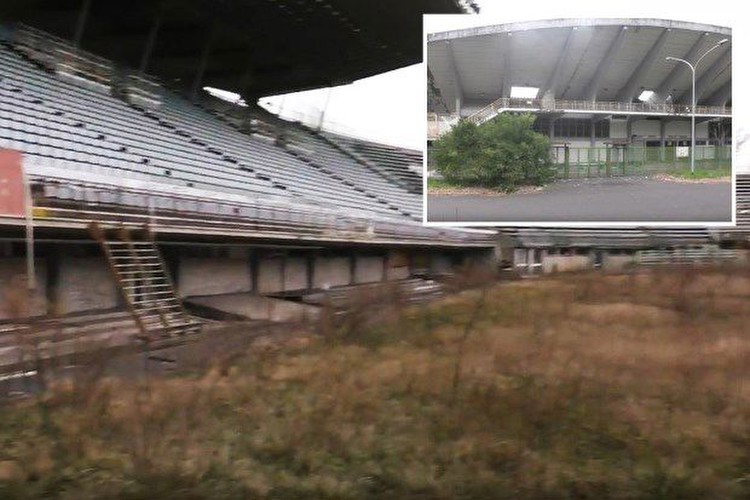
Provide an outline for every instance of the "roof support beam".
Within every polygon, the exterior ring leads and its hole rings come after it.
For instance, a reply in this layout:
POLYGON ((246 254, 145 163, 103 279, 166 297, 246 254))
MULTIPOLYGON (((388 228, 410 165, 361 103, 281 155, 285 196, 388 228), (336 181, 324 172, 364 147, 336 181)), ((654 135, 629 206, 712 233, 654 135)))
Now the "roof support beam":
POLYGON ((501 97, 510 97, 512 84, 512 80, 513 66, 512 67, 513 54, 512 33, 509 33, 502 39, 506 49, 502 52, 504 55, 504 59, 502 73, 502 78, 501 97))
POLYGON ((91 0, 83 0, 83 1, 77 20, 73 40, 73 44, 75 48, 80 48, 81 43, 87 20, 91 7, 91 0))
POLYGON ((200 90, 202 86, 202 82, 207 68, 216 29, 216 23, 214 22, 208 31, 198 67, 191 89, 191 97, 194 102, 197 98, 200 90))
MULTIPOLYGON (((731 71, 727 71, 731 65, 731 46, 729 46, 713 63, 698 76, 695 84, 696 104, 700 102, 701 97, 705 92, 707 87, 718 77, 723 74, 728 75, 731 79, 731 71)), ((691 97, 691 89, 689 88, 674 98, 672 102, 688 102, 691 97)))
POLYGON ((600 62, 595 73, 586 86, 584 94, 586 100, 596 101, 600 86, 603 78, 609 70, 613 63, 617 53, 623 44, 627 31, 627 27, 623 26, 618 32, 610 44, 603 58, 600 62))
POLYGON ((632 102, 640 88, 640 84, 644 76, 652 66, 663 47, 672 29, 668 28, 663 30, 655 42, 630 76, 628 80, 619 93, 618 100, 622 102, 632 102))
POLYGON ((540 95, 543 96, 549 92, 551 97, 556 98, 557 96, 559 83, 562 70, 568 57, 574 36, 577 31, 577 27, 571 27, 569 31, 564 44, 559 55, 554 69, 547 81, 545 85, 540 91, 540 95))
POLYGON ((706 103, 709 105, 726 106, 732 96, 732 87, 731 80, 729 80, 725 83, 706 99, 706 103))
POLYGON ((455 86, 455 110, 457 115, 460 116, 464 97, 463 85, 460 78, 457 68, 456 59, 453 43, 452 42, 448 44, 448 56, 452 74, 454 78, 455 86))
MULTIPOLYGON (((690 77, 689 69, 683 64, 675 64, 673 69, 667 76, 658 86, 656 90, 657 98, 662 102, 666 101, 672 90, 678 81, 684 76, 690 77)), ((690 61, 696 60, 700 51, 705 47, 707 37, 702 33, 688 51, 680 58, 690 61)))
POLYGON ((696 83, 696 99, 698 103, 706 94, 711 85, 715 84, 720 87, 724 85, 727 81, 731 82, 731 70, 732 58, 731 53, 732 47, 728 46, 726 51, 696 83))
POLYGON ((159 31, 160 30, 164 14, 164 4, 162 3, 153 21, 144 50, 139 67, 139 71, 141 74, 145 74, 147 70, 159 31))

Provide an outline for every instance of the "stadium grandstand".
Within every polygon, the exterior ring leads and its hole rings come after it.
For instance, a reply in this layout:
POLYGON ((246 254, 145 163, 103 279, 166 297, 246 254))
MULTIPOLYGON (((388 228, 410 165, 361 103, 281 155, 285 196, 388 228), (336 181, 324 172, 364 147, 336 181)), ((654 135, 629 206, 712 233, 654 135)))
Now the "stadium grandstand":
MULTIPOLYGON (((717 248, 746 246, 746 232, 694 230, 651 238, 645 230, 603 232, 530 228, 497 231, 424 227, 421 223, 420 153, 317 130, 279 119, 254 104, 259 96, 349 81, 420 60, 418 36, 423 12, 461 12, 475 8, 469 2, 429 1, 220 2, 193 0, 116 4, 97 1, 7 0, 0 5, 0 202, 2 231, 0 289, 3 298, 0 364, 17 357, 17 347, 7 347, 23 317, 61 318, 62 335, 97 332, 112 341, 110 333, 152 339, 195 331, 202 323, 192 312, 218 310, 251 318, 272 319, 283 306, 301 305, 307 297, 395 280, 412 293, 430 293, 431 278, 468 263, 495 264, 499 255, 523 273, 537 273, 537 260, 550 271, 579 266, 620 266, 644 260, 645 251, 701 247, 719 256, 717 248), (244 108, 214 98, 200 90, 207 85, 241 93, 248 105, 244 108), (10 300, 25 285, 33 291, 30 303, 10 300)), ((747 183, 737 183, 743 196, 747 197, 747 183)))
POLYGON ((225 297, 252 318, 260 308, 256 299, 275 300, 392 279, 417 290, 426 283, 411 278, 476 260, 484 262, 493 256, 497 238, 493 232, 422 227, 420 153, 312 129, 276 118, 255 104, 259 96, 346 82, 420 61, 421 13, 472 11, 472 3, 442 0, 367 2, 203 1, 127 2, 28 0, 0 4, 0 164, 4 183, 0 280, 3 296, 27 285, 33 290, 32 301, 21 308, 4 307, 2 317, 11 324, 20 317, 90 313, 95 322, 132 322, 139 337, 150 339, 195 331, 201 324, 185 307, 186 299, 225 297), (213 98, 201 89, 210 85, 239 92, 250 105, 241 107, 213 98))
POLYGON ((428 34, 428 135, 433 141, 462 118, 480 124, 506 112, 525 112, 537 115, 535 129, 550 138, 559 178, 573 178, 640 174, 667 171, 687 161, 693 145, 697 164, 725 165, 731 163, 732 39, 731 28, 671 20, 669 19, 560 19, 495 25, 428 34), (691 66, 695 68, 695 110, 693 106, 691 66), (691 119, 695 120, 695 145, 692 141, 691 119))

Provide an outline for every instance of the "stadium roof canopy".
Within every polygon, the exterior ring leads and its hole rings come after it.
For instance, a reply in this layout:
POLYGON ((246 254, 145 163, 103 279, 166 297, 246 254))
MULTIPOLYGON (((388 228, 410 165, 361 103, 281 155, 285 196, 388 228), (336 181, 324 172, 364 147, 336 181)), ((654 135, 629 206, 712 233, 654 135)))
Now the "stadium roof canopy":
POLYGON ((147 70, 167 82, 191 85, 200 66, 203 53, 208 53, 202 84, 236 91, 252 97, 344 83, 419 62, 422 56, 422 13, 460 13, 473 8, 472 2, 461 0, 163 0, 1 0, 0 5, 0 22, 21 22, 72 41, 80 35, 80 47, 135 69, 139 69, 151 35, 156 34, 147 70))
POLYGON ((699 104, 723 106, 731 102, 731 29, 712 25, 657 19, 614 19, 562 19, 504 24, 428 34, 428 62, 432 92, 439 92, 438 101, 432 96, 431 102, 442 102, 450 112, 455 112, 457 104, 472 101, 485 104, 502 97, 516 97, 510 94, 513 87, 530 87, 539 89, 537 98, 552 97, 559 99, 599 101, 638 102, 644 91, 652 91, 651 102, 689 103, 691 98, 691 72, 686 64, 664 60, 669 56, 694 61, 723 39, 730 39, 706 56, 697 67, 696 97, 699 104))

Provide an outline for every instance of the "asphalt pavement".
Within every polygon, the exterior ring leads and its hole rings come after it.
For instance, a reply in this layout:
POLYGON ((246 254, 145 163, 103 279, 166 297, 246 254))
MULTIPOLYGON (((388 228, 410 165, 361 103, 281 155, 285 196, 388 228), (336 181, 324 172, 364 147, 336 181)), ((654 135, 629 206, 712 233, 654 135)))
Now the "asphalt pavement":
POLYGON ((428 222, 562 222, 570 223, 579 222, 731 222, 732 210, 732 195, 731 182, 713 182, 697 183, 658 180, 646 177, 612 178, 569 180, 554 183, 537 192, 491 196, 457 195, 427 195, 427 218, 428 222))

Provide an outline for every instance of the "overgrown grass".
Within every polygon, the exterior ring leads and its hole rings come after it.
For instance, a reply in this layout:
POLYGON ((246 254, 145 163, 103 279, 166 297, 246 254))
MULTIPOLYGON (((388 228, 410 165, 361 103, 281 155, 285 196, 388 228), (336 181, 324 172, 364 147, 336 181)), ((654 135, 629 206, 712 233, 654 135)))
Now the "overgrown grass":
POLYGON ((427 181, 427 185, 428 189, 451 188, 457 188, 462 187, 455 184, 453 184, 448 181, 444 179, 431 177, 427 181))
POLYGON ((481 289, 462 291, 429 305, 407 306, 370 297, 355 299, 353 317, 334 324, 329 318, 310 342, 256 347, 226 366, 197 375, 137 384, 104 379, 82 398, 70 384, 59 383, 42 398, 0 409, 0 498, 264 498, 577 499, 630 498, 635 499, 748 498, 750 494, 750 322, 750 273, 747 268, 715 269, 668 269, 629 275, 577 274, 499 286, 481 283, 481 289), (376 302, 379 321, 361 317, 362 309, 376 302))
POLYGON ((670 172, 670 175, 681 178, 690 179, 713 179, 730 177, 732 173, 731 169, 731 165, 724 164, 717 166, 697 164, 694 173, 690 170, 689 166, 683 167, 674 171, 670 172))

